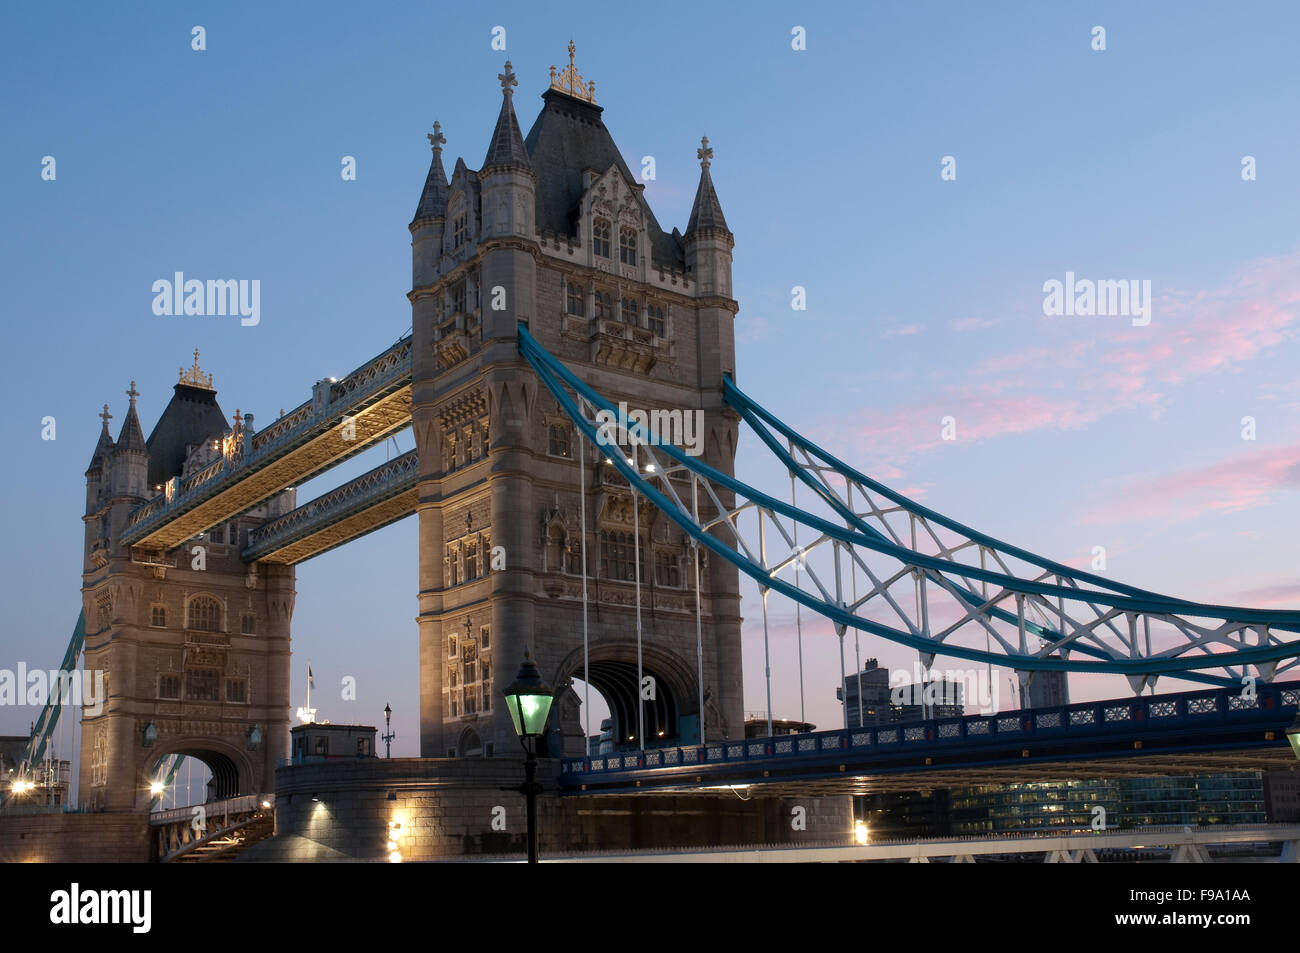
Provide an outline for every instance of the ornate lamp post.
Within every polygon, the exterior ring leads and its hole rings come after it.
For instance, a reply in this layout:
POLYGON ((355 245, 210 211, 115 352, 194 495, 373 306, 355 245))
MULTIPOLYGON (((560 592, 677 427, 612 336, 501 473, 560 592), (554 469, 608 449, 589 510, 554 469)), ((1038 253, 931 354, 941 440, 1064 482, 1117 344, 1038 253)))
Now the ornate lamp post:
POLYGON ((1300 710, 1298 710, 1296 720, 1286 732, 1286 736, 1296 758, 1300 761, 1300 710))
POLYGON ((386 726, 385 732, 381 737, 386 746, 386 758, 391 758, 391 742, 396 737, 391 731, 391 717, 392 711, 390 706, 387 702, 384 710, 386 726))
POLYGON ((527 829, 528 863, 537 863, 536 798, 541 786, 536 782, 536 740, 544 734, 553 698, 553 691, 542 679, 539 670, 528 651, 514 681, 504 689, 504 693, 512 722, 526 753, 525 768, 525 782, 518 790, 526 796, 527 812, 527 829))

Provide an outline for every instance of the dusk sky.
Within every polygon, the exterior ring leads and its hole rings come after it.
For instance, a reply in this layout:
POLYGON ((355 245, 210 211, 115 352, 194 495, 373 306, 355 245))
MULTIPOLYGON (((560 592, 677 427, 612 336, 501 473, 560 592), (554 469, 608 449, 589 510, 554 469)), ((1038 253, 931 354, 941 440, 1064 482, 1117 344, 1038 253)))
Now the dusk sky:
MULTIPOLYGON (((1082 569, 1104 545, 1107 577, 1197 601, 1300 609, 1300 85, 1295 81, 1300 10, 1294 3, 1128 3, 588 4, 317 4, 288 8, 251 4, 26 5, 5 11, 0 54, 6 89, 0 171, 6 345, 1 352, 8 543, 0 553, 0 668, 57 667, 79 612, 85 479, 105 401, 121 427, 132 380, 147 435, 197 346, 227 417, 252 410, 262 426, 306 399, 318 378, 343 375, 408 333, 411 219, 428 168, 431 123, 446 134, 445 164, 481 165, 502 97, 496 77, 509 57, 519 79, 515 104, 525 134, 569 40, 630 168, 657 160, 645 194, 664 229, 685 228, 700 171, 695 151, 703 134, 715 151, 711 173, 733 234, 738 383, 749 395, 851 464, 971 527, 1082 569), (174 274, 261 280, 261 319, 154 315, 151 285, 174 274), (1150 281, 1151 317, 1044 315, 1044 282, 1078 279, 1150 281), (342 157, 356 157, 356 181, 340 178, 342 157), (191 50, 193 26, 206 28, 206 51, 191 50), (945 416, 956 418, 957 440, 940 439, 945 416), (806 288, 807 310, 791 308, 793 287, 806 288), (43 417, 57 419, 57 439, 42 440, 43 417), (490 47, 496 25, 506 28, 506 52, 490 47), (806 50, 791 49, 794 27, 806 30, 806 50), (56 159, 56 179, 42 179, 43 157, 56 159), (1092 49, 1096 25, 1105 27, 1105 51, 1092 49), (944 156, 954 157, 956 179, 942 178, 944 156)), ((418 755, 416 521, 409 519, 298 567, 292 693, 299 698, 311 659, 321 718, 380 725, 386 701, 394 707, 395 755, 418 755), (340 702, 335 686, 355 675, 359 700, 340 702)), ((804 616, 809 721, 838 726, 838 655, 831 627, 804 616)), ((772 601, 775 714, 798 717, 793 605, 772 601)), ((761 617, 754 585, 744 582, 746 709, 765 709, 761 617)), ((788 477, 750 437, 738 453, 737 473, 775 495, 789 494, 788 477)), ((301 503, 397 453, 389 443, 298 489, 301 503)), ((1123 678, 1071 678, 1074 700, 1124 695, 1123 678)), ((864 637, 862 655, 910 669, 914 652, 864 637)), ((37 709, 0 706, 0 734, 24 734, 37 709)))

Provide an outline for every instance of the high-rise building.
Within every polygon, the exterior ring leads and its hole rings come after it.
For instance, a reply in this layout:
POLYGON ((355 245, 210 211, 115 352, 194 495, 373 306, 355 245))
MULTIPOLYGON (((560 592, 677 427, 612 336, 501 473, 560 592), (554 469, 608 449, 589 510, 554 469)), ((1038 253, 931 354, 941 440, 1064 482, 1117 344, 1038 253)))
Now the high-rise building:
POLYGON ((837 690, 836 697, 845 705, 848 727, 852 728, 887 723, 893 719, 890 703, 889 670, 879 667, 877 659, 867 659, 861 672, 846 677, 843 686, 837 690))

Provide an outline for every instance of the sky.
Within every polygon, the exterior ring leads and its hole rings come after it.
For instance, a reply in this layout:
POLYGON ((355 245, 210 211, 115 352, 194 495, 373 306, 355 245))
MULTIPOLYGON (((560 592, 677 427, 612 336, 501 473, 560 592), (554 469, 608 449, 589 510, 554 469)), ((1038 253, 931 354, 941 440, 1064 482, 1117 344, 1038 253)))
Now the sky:
MULTIPOLYGON (((971 527, 1082 569, 1103 546, 1108 577, 1195 600, 1300 609, 1300 319, 1300 159, 1295 4, 955 3, 614 5, 566 4, 9 4, 0 31, 4 142, 0 155, 0 258, 4 275, 1 431, 9 462, 0 472, 10 544, 0 549, 0 668, 58 665, 79 610, 85 475, 106 401, 120 427, 133 380, 147 433, 197 346, 228 419, 238 407, 265 422, 308 398, 313 381, 347 373, 409 330, 409 223, 428 168, 431 123, 442 122, 446 164, 481 165, 501 100, 497 76, 508 56, 519 79, 515 102, 525 134, 569 39, 630 168, 656 158, 645 194, 665 230, 685 227, 699 174, 695 151, 703 134, 714 148, 712 175, 734 238, 737 381, 752 397, 853 465, 971 527), (260 279, 261 320, 154 315, 152 283, 175 273, 260 279), (1044 314, 1045 282, 1077 279, 1150 281, 1150 317, 1044 314), (340 176, 344 156, 355 158, 355 181, 340 176), (203 26, 206 50, 192 49, 193 27, 203 26), (493 50, 494 27, 504 27, 506 51, 493 50), (942 439, 943 418, 954 419, 957 439, 942 439)), ((295 698, 311 661, 318 687, 357 679, 355 703, 313 694, 322 718, 380 724, 385 703, 393 705, 394 755, 418 754, 416 521, 410 519, 299 566, 293 636, 295 698)), ((804 618, 807 719, 837 726, 838 648, 830 628, 804 618)), ((770 605, 773 712, 789 718, 800 712, 793 606, 770 605)), ((766 709, 761 617, 754 586, 744 584, 746 709, 766 709)), ((788 493, 788 479, 751 438, 741 443, 736 471, 759 488, 788 493)), ((413 445, 409 432, 298 491, 305 500, 413 445)), ((1122 679, 1073 677, 1075 700, 1124 695, 1122 679)), ((864 637, 861 656, 910 668, 913 653, 864 637)), ((0 734, 24 733, 36 710, 0 706, 0 734)))

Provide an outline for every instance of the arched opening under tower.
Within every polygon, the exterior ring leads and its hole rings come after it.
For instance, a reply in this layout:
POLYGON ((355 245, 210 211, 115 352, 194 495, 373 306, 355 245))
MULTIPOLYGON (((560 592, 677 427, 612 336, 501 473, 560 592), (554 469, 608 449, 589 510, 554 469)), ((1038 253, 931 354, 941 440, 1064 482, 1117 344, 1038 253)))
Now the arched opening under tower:
MULTIPOLYGON (((584 660, 581 648, 567 658, 553 684, 566 687, 562 693, 558 690, 546 746, 549 756, 580 756, 586 753, 586 721, 580 712, 583 675, 609 713, 591 733, 599 735, 592 754, 691 744, 698 740, 698 690, 687 666, 669 650, 643 645, 641 663, 638 670, 636 643, 628 644, 605 643, 591 647, 588 660, 584 660), (576 692, 578 704, 565 704, 567 692, 576 692)), ((593 716, 598 700, 593 697, 593 716)))
POLYGON ((227 752, 199 746, 185 746, 158 754, 146 772, 152 808, 158 810, 201 804, 258 792, 251 791, 251 769, 246 760, 227 752))

